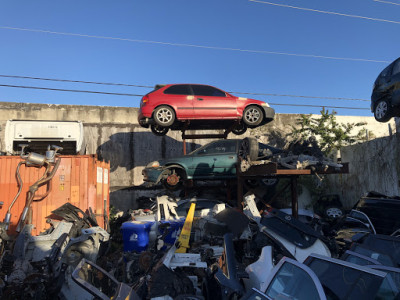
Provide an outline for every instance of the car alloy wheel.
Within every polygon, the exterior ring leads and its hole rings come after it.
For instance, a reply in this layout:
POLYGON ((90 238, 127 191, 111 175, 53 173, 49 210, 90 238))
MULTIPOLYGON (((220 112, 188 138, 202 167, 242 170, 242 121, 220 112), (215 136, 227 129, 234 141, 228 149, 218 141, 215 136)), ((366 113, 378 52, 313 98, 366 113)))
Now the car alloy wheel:
POLYGON ((343 212, 340 208, 336 207, 330 207, 326 209, 326 213, 327 217, 332 218, 334 219, 339 218, 343 216, 343 212))
POLYGON ((375 119, 380 122, 384 122, 388 121, 391 117, 391 109, 392 111, 390 104, 387 100, 380 100, 376 105, 374 113, 375 119))
POLYGON ((167 106, 159 106, 154 112, 154 120, 156 124, 161 126, 168 127, 172 125, 174 123, 175 119, 175 114, 172 108, 171 108, 167 106))
POLYGON ((261 109, 257 106, 253 106, 255 105, 251 106, 250 106, 245 109, 243 115, 243 120, 246 124, 250 126, 254 126, 259 125, 262 121, 263 117, 263 113, 261 109))

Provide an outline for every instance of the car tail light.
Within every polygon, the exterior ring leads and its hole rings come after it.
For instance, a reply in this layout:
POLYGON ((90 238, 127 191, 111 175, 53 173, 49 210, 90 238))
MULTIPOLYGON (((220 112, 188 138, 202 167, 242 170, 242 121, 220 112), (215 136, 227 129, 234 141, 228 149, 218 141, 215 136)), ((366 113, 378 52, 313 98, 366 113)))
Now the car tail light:
POLYGON ((141 106, 144 106, 146 102, 147 103, 149 100, 149 99, 148 95, 146 95, 142 98, 141 102, 141 106))

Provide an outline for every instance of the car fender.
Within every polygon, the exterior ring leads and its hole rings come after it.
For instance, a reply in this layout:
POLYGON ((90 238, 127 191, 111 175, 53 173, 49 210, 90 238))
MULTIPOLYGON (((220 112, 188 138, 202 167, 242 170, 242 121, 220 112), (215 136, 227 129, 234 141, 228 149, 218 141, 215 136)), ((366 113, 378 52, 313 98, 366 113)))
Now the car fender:
MULTIPOLYGON (((187 169, 183 166, 178 164, 171 164, 163 167, 164 169, 159 176, 157 180, 157 182, 161 181, 161 180, 165 175, 169 175, 170 170, 175 168, 180 169, 184 171, 187 177, 187 169)), ((185 178, 187 179, 189 178, 185 178)))
POLYGON ((173 105, 160 102, 161 103, 157 103, 154 107, 152 111, 152 117, 154 117, 154 112, 158 107, 163 106, 167 106, 174 110, 175 114, 176 117, 177 111, 177 107, 173 105))

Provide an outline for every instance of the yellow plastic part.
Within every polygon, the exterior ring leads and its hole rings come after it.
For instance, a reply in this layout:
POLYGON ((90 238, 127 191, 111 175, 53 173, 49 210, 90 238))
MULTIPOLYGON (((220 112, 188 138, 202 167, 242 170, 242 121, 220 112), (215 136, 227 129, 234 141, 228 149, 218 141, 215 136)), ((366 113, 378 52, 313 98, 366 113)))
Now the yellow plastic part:
POLYGON ((192 203, 189 210, 184 223, 182 230, 178 239, 179 248, 174 252, 177 253, 186 253, 189 246, 190 248, 189 243, 191 232, 192 225, 194 217, 195 208, 196 204, 192 203))

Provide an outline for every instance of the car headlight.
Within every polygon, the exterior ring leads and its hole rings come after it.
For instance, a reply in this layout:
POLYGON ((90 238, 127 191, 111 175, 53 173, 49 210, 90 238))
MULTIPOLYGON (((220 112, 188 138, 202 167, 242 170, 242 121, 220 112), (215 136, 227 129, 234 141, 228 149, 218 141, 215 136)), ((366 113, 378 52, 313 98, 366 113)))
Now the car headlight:
POLYGON ((264 103, 261 104, 261 106, 270 107, 269 104, 264 102, 264 103))
POLYGON ((158 161, 154 161, 150 163, 145 167, 148 168, 156 168, 160 166, 160 163, 158 161))

